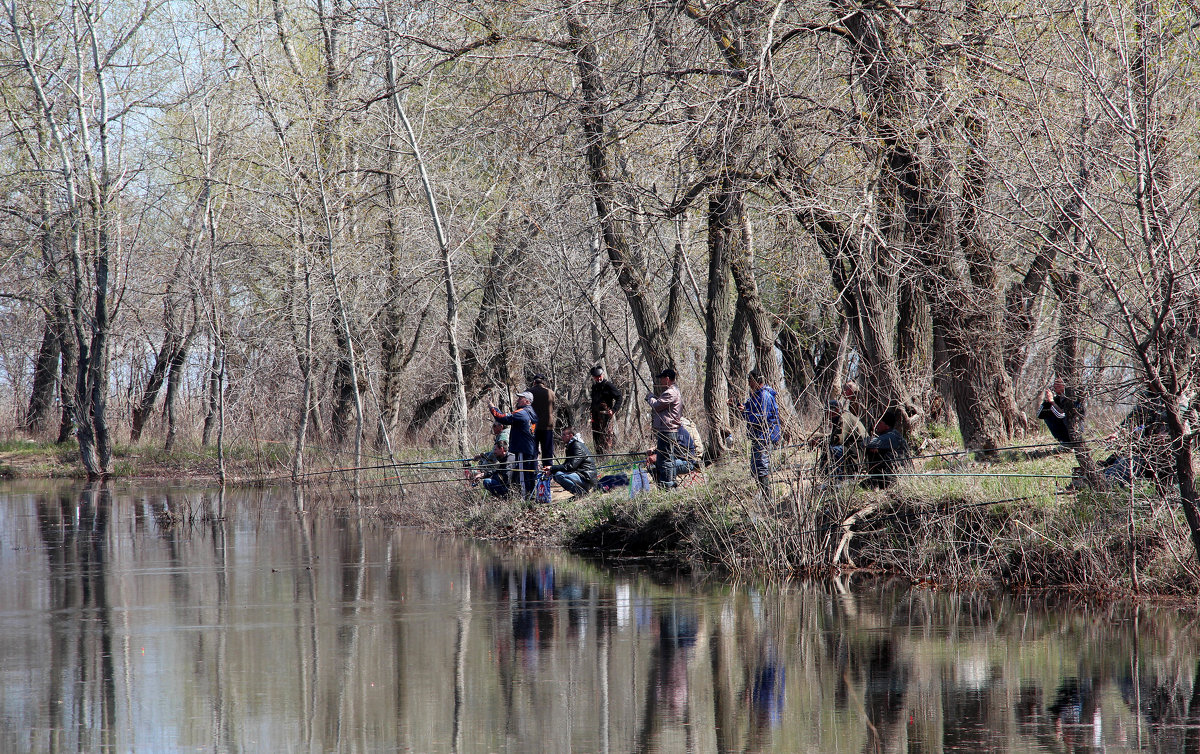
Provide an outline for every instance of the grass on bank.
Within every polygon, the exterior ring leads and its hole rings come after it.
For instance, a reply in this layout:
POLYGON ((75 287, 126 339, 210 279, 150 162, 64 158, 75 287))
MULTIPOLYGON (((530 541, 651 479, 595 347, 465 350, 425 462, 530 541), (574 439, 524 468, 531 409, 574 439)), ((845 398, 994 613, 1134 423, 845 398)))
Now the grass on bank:
POLYGON ((458 498, 459 509, 441 512, 460 532, 482 537, 540 542, 617 556, 656 557, 682 564, 710 564, 748 575, 786 575, 828 572, 852 566, 898 574, 915 581, 948 585, 1067 590, 1114 596, 1137 589, 1152 594, 1194 593, 1200 585, 1200 571, 1176 500, 1161 498, 1150 484, 1135 485, 1131 502, 1129 489, 1074 493, 1066 489, 1075 460, 1071 454, 1030 455, 1014 451, 989 461, 965 461, 948 466, 934 459, 917 459, 917 469, 930 475, 907 477, 885 491, 864 490, 854 485, 831 486, 807 473, 814 459, 808 451, 784 460, 772 503, 765 502, 749 479, 744 457, 710 468, 704 481, 671 492, 653 491, 630 500, 626 489, 538 507, 486 498, 480 493, 458 498))

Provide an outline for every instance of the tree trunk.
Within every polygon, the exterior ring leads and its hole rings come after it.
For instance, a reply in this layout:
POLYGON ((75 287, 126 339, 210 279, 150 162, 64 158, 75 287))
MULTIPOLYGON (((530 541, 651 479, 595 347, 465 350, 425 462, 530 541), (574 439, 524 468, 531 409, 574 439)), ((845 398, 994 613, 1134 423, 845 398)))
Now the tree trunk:
POLYGON ((166 378, 170 365, 179 347, 179 336, 170 330, 165 336, 140 399, 132 414, 130 436, 130 442, 134 444, 139 442, 145 425, 152 412, 160 390, 166 378))
POLYGON ((1088 444, 1083 438, 1084 416, 1077 406, 1082 403, 1082 363, 1079 357, 1079 343, 1082 333, 1081 284, 1082 278, 1076 262, 1075 268, 1058 283, 1055 287, 1061 302, 1059 328, 1059 337, 1055 344, 1054 357, 1055 374, 1064 382, 1067 403, 1065 421, 1072 444, 1072 449, 1088 486, 1094 489, 1102 485, 1101 473, 1088 444))
POLYGON ((609 167, 614 161, 610 153, 615 142, 606 124, 606 113, 610 111, 599 53, 588 28, 582 23, 573 6, 564 6, 564 15, 572 49, 580 75, 579 84, 583 99, 580 108, 587 174, 591 187, 603 244, 624 293, 650 369, 653 373, 674 365, 673 348, 652 297, 652 287, 635 260, 623 222, 619 213, 615 182, 609 167))
POLYGON ((33 379, 29 403, 23 423, 24 430, 31 434, 39 434, 46 429, 52 412, 58 380, 59 362, 62 350, 60 335, 60 328, 54 317, 53 308, 48 308, 43 330, 42 341, 35 361, 33 379))
POLYGON ((730 193, 724 191, 710 196, 708 210, 708 231, 709 271, 705 315, 706 352, 703 394, 705 412, 708 420, 708 437, 707 448, 713 460, 719 459, 725 450, 730 428, 727 400, 729 396, 727 379, 728 341, 732 317, 729 261, 730 249, 740 228, 735 216, 736 203, 730 193))

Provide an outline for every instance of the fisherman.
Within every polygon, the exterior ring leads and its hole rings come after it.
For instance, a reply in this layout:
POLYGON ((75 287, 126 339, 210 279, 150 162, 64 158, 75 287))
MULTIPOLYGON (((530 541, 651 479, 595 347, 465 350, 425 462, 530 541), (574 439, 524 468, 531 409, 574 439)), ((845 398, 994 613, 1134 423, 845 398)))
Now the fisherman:
POLYGON ((498 423, 511 427, 510 442, 509 447, 514 456, 514 486, 519 485, 525 498, 533 497, 536 482, 537 460, 537 447, 533 432, 539 417, 531 407, 533 396, 530 392, 520 392, 516 398, 516 410, 507 414, 502 413, 493 405, 489 406, 489 412, 498 423))
POLYGON ((498 497, 507 497, 510 491, 513 457, 509 454, 507 443, 503 441, 497 441, 492 451, 477 455, 472 459, 479 465, 471 473, 471 481, 473 486, 478 483, 482 484, 483 488, 491 494, 498 497))
POLYGON ((1084 405, 1082 400, 1075 401, 1067 397, 1064 383, 1061 378, 1056 378, 1052 389, 1048 388, 1044 391, 1042 404, 1037 415, 1039 419, 1043 420, 1052 436, 1065 447, 1073 444, 1071 433, 1066 420, 1070 409, 1073 408, 1081 419, 1084 414, 1084 405))
POLYGON ((658 394, 650 393, 645 397, 652 410, 652 427, 656 443, 656 475, 659 486, 663 488, 671 488, 675 486, 675 469, 674 460, 677 452, 678 434, 683 406, 680 392, 675 383, 676 372, 669 366, 657 375, 659 390, 658 394))
MULTIPOLYGON (((819 465, 834 479, 851 477, 861 472, 868 434, 867 430, 859 418, 837 398, 832 398, 827 402, 826 416, 830 423, 830 431, 819 465)), ((815 437, 810 442, 810 446, 815 446, 820 443, 820 439, 815 437)))
POLYGON ((548 461, 554 457, 555 393, 547 385, 547 379, 544 374, 538 373, 531 378, 531 385, 528 389, 532 396, 532 408, 538 418, 535 430, 535 438, 543 461, 548 461))
POLYGON ((892 406, 885 411, 875 426, 875 435, 865 444, 867 479, 862 482, 864 487, 879 489, 893 485, 896 480, 896 474, 911 469, 911 449, 903 433, 905 417, 900 407, 892 406))
POLYGON ((686 418, 682 418, 678 431, 678 455, 675 460, 676 476, 688 474, 701 468, 703 449, 698 437, 698 433, 694 424, 686 418))
POLYGON ((552 475, 553 480, 574 496, 580 496, 590 491, 596 485, 596 465, 590 453, 574 428, 569 427, 562 430, 561 439, 565 447, 565 458, 562 463, 544 466, 543 470, 552 475))
POLYGON ((623 398, 622 394, 611 381, 606 378, 603 368, 595 365, 590 371, 594 383, 590 386, 592 433, 594 446, 599 454, 611 454, 615 445, 615 414, 621 407, 623 398))
POLYGON ((781 441, 782 435, 778 412, 776 392, 774 388, 766 385, 759 369, 750 370, 747 378, 749 396, 746 402, 736 405, 731 398, 727 403, 735 408, 746 422, 751 445, 750 465, 752 474, 767 500, 771 498, 770 479, 770 450, 781 441))

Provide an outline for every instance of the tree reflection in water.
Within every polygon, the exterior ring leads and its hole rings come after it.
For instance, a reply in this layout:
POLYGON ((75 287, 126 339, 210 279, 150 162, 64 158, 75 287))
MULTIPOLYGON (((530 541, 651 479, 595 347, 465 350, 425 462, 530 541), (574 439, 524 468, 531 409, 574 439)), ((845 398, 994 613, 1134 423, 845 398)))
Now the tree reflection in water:
POLYGON ((1200 645, 1190 616, 1170 608, 1071 605, 1025 597, 941 594, 890 583, 812 584, 754 589, 706 579, 611 572, 559 552, 508 549, 394 529, 358 515, 371 501, 348 507, 310 492, 139 489, 129 492, 98 487, 9 491, 0 501, 7 547, 0 548, 1 696, 5 707, 0 750, 267 750, 868 752, 1103 751, 1200 752, 1200 645))

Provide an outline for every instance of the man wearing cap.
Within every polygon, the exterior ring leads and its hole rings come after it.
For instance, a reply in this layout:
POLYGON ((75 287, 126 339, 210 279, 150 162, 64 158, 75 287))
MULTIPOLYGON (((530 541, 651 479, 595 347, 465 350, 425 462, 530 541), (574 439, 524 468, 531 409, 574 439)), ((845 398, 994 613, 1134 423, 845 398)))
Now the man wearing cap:
POLYGON ((489 406, 490 414, 496 422, 511 427, 509 449, 514 458, 513 463, 514 475, 519 482, 524 497, 532 497, 536 482, 537 458, 537 447, 532 429, 539 419, 531 406, 533 395, 529 392, 522 392, 516 396, 516 409, 511 413, 503 414, 493 405, 489 406))
POLYGON ((533 376, 528 392, 532 395, 532 409, 538 418, 534 433, 536 443, 543 461, 549 463, 554 456, 555 395, 547 385, 545 374, 538 373, 533 376))
POLYGON ((681 422, 683 410, 681 395, 675 383, 676 374, 674 370, 668 367, 657 375, 659 390, 658 394, 647 394, 646 399, 652 410, 652 426, 656 442, 656 472, 660 488, 670 488, 675 486, 675 457, 677 453, 678 431, 681 422))
POLYGON ((606 378, 603 369, 599 366, 594 366, 591 371, 593 382, 590 389, 593 444, 599 454, 611 454, 615 444, 615 427, 614 416, 622 404, 623 396, 611 381, 606 378))

